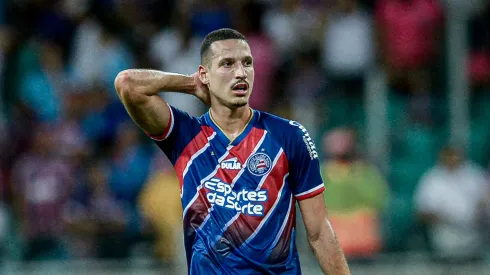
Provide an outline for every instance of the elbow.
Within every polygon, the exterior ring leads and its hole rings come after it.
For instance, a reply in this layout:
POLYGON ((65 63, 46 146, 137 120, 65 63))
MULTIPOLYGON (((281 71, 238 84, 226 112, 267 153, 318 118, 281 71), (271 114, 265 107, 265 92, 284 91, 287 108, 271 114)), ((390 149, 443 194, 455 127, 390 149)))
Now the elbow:
POLYGON ((125 71, 122 71, 117 75, 115 79, 114 84, 116 91, 121 98, 124 94, 130 93, 131 89, 131 83, 130 85, 131 80, 131 76, 129 71, 127 70, 123 70, 125 71))
POLYGON ((123 102, 128 102, 139 103, 144 102, 144 95, 138 92, 138 88, 135 84, 134 77, 130 70, 124 70, 119 73, 115 79, 114 84, 117 93, 120 98, 123 102))

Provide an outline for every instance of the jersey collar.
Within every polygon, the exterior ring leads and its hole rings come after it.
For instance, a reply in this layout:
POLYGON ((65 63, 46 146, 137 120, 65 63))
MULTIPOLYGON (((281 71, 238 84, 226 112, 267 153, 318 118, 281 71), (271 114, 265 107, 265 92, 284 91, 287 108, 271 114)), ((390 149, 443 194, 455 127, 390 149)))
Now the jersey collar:
POLYGON ((258 115, 254 109, 250 108, 251 112, 251 115, 247 123, 238 136, 234 139, 230 140, 230 139, 220 127, 213 119, 210 110, 206 113, 205 117, 207 124, 211 126, 217 134, 217 137, 224 143, 228 146, 228 145, 235 146, 239 144, 248 134, 251 130, 257 121, 258 115))

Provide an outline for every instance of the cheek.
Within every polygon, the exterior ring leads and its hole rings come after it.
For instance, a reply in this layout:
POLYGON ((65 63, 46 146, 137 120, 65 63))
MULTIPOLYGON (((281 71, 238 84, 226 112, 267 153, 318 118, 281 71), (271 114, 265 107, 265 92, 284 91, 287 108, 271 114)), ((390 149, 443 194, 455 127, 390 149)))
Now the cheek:
POLYGON ((225 75, 221 74, 216 74, 210 80, 210 89, 214 91, 214 92, 218 92, 224 89, 228 83, 225 75))
POLYGON ((252 79, 254 78, 254 73, 255 73, 254 69, 251 69, 248 74, 248 77, 252 79))

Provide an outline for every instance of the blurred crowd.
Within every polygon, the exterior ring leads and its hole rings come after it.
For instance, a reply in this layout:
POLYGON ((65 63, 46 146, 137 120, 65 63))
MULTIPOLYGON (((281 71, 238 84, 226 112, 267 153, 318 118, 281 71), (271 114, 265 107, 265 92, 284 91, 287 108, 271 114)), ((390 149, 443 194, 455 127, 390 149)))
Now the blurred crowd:
MULTIPOLYGON (((342 246, 350 259, 371 259, 379 253, 422 249, 432 252, 435 259, 479 260, 488 248, 490 223, 490 183, 489 179, 490 139, 490 3, 475 13, 468 24, 467 72, 471 85, 471 127, 469 151, 460 150, 457 144, 448 144, 448 101, 444 34, 447 17, 445 6, 438 0, 169 0, 0 0, 0 155, 0 250, 5 258, 23 260, 95 258, 129 258, 143 243, 147 253, 164 263, 173 263, 181 245, 181 210, 177 180, 170 164, 154 144, 131 122, 114 89, 114 79, 119 71, 130 68, 151 68, 187 74, 193 73, 200 62, 199 49, 201 41, 208 32, 223 27, 235 28, 247 36, 255 59, 255 81, 251 107, 302 122, 322 149, 322 171, 326 187, 325 200, 342 246), (390 168, 383 171, 365 155, 366 118, 365 97, 368 74, 378 68, 386 74, 389 86, 390 168)), ((194 115, 205 113, 206 107, 195 98, 177 93, 164 93, 163 97, 173 105, 194 115)))

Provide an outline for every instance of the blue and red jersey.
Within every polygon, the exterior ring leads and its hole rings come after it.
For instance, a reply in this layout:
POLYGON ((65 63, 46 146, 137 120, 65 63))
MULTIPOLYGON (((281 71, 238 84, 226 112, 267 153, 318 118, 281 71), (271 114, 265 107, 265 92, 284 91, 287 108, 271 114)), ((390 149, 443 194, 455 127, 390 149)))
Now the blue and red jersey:
POLYGON ((209 112, 200 117, 193 117, 178 109, 170 107, 171 114, 170 123, 162 136, 152 138, 171 161, 179 178, 183 213, 184 240, 189 274, 301 274, 298 255, 295 245, 295 202, 321 194, 325 190, 320 173, 317 151, 306 129, 297 122, 286 120, 267 113, 254 110, 245 130, 235 139, 231 141, 213 120, 209 112))

